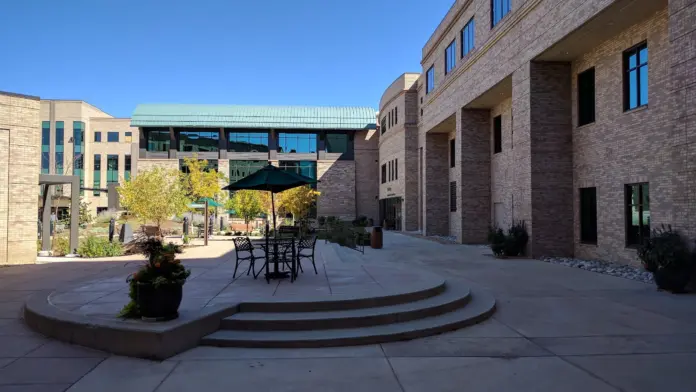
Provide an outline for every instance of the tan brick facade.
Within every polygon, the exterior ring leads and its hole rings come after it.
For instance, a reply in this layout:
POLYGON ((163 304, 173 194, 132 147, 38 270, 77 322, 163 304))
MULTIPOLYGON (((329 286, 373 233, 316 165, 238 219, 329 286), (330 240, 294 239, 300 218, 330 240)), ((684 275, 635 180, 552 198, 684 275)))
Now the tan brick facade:
MULTIPOLYGON (((491 0, 457 0, 423 48, 422 59, 423 73, 417 83, 418 144, 415 156, 403 163, 417 165, 420 221, 419 228, 427 234, 451 235, 461 242, 483 242, 489 225, 509 226, 515 220, 525 220, 531 237, 528 252, 531 256, 560 255, 635 263, 635 248, 626 248, 626 184, 649 182, 651 227, 668 223, 696 238, 696 49, 696 2, 681 0, 511 0, 512 9, 498 24, 491 28, 491 0), (644 41, 649 48, 648 104, 636 110, 624 111, 624 51, 644 41), (579 188, 597 188, 597 245, 580 244, 580 211, 579 188), (578 73, 595 67, 595 122, 578 128, 578 73), (475 21, 475 48, 461 57, 461 30, 473 17, 475 21), (456 39, 456 66, 445 76, 445 47, 456 39), (501 152, 494 153, 494 117, 501 116, 501 152), (450 212, 448 180, 457 182, 457 212, 450 212), (447 138, 455 141, 455 168, 447 166, 447 138), (434 88, 426 95, 425 72, 434 66, 434 88)), ((380 144, 380 162, 407 154, 403 143, 380 144)))
POLYGON ((38 98, 0 92, 0 265, 34 263, 37 255, 37 210, 38 186, 40 167, 40 129, 39 114, 40 102, 38 98))

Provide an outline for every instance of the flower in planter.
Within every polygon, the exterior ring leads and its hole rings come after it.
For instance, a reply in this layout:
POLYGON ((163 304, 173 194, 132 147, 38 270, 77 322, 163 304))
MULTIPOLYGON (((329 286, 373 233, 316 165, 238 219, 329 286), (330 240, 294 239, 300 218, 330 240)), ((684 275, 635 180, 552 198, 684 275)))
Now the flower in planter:
POLYGON ((182 287, 191 272, 184 267, 176 258, 176 254, 182 252, 181 246, 170 243, 165 245, 160 238, 149 238, 138 244, 141 250, 148 260, 139 270, 128 278, 130 302, 118 314, 122 317, 142 317, 158 319, 170 319, 175 317, 182 298, 182 287))

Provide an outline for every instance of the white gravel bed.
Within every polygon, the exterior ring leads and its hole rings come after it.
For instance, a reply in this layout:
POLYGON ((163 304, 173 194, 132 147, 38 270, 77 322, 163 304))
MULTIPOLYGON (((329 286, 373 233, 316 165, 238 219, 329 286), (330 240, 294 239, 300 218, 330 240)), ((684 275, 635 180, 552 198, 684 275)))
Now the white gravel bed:
POLYGON ((639 267, 621 264, 592 260, 584 260, 571 258, 557 257, 542 257, 540 260, 565 266, 578 268, 590 271, 609 275, 638 281, 646 283, 654 283, 652 274, 639 267))

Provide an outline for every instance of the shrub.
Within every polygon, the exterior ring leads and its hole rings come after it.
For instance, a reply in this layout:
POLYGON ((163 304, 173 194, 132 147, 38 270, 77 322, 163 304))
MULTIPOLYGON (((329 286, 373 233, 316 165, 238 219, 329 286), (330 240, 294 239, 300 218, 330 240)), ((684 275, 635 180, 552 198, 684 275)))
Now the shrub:
POLYGON ((646 270, 652 272, 656 283, 659 288, 675 292, 682 292, 693 274, 696 261, 696 254, 691 251, 688 243, 684 237, 669 226, 663 226, 653 230, 650 237, 644 240, 643 244, 638 249, 638 256, 646 270))
POLYGON ((182 240, 184 245, 188 245, 191 241, 190 237, 188 235, 184 235, 182 240))
POLYGON ((502 256, 504 253, 506 238, 504 231, 500 228, 494 226, 489 228, 488 239, 492 252, 497 256, 502 256))
POLYGON ((368 218, 365 216, 359 216, 359 217, 352 221, 353 226, 360 227, 367 227, 368 225, 368 218))
POLYGON ((497 256, 502 256, 515 257, 524 254, 529 238, 524 221, 513 222, 513 225, 508 229, 507 234, 500 228, 496 227, 489 227, 488 239, 492 252, 497 256))
POLYGON ((104 237, 89 236, 83 241, 82 241, 78 249, 78 253, 83 257, 87 258, 110 257, 120 256, 123 255, 124 251, 122 244, 118 241, 110 242, 104 237))
POLYGON ((68 254, 72 253, 70 247, 69 238, 61 236, 57 236, 53 241, 52 246, 53 256, 64 256, 68 254))
POLYGON ((321 227, 322 226, 326 223, 326 219, 327 220, 325 216, 319 216, 318 219, 318 223, 321 227))
POLYGON ((335 224, 339 222, 339 219, 337 217, 333 216, 328 216, 326 219, 326 223, 330 225, 335 224))

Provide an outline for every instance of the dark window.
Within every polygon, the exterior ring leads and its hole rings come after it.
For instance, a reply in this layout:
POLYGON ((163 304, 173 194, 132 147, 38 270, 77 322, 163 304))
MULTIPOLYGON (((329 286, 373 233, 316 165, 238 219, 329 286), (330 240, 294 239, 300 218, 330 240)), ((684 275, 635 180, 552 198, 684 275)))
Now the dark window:
POLYGON ((41 174, 48 174, 50 165, 50 121, 42 121, 42 138, 41 153, 41 174))
POLYGON ((231 183, 238 181, 247 176, 254 173, 269 164, 267 161, 245 160, 229 160, 229 177, 231 183))
POLYGON ((101 140, 102 133, 100 132, 95 132, 94 135, 94 142, 101 142, 102 138, 101 140))
POLYGON ((178 141, 179 147, 178 151, 187 152, 217 152, 219 147, 219 138, 220 134, 219 130, 186 130, 183 128, 178 131, 178 141))
POLYGON ((511 0, 491 0, 491 9, 492 23, 492 27, 495 27, 504 17, 504 16, 508 14, 511 8, 511 3, 510 5, 511 0))
POLYGON ((119 180, 118 175, 118 155, 107 155, 107 184, 118 183, 119 180))
POLYGON ((432 66, 427 70, 426 75, 426 94, 428 94, 434 89, 435 81, 434 66, 432 66))
POLYGON ((130 181, 131 177, 131 155, 125 155, 124 168, 124 178, 126 181, 130 181))
POLYGON ((631 110, 648 104, 648 50, 647 43, 645 42, 624 52, 624 110, 631 110))
POLYGON ((494 154, 502 152, 502 117, 497 115, 494 119, 494 154))
POLYGON ((279 142, 278 153, 316 153, 317 149, 317 135, 312 133, 279 133, 279 142))
MULTIPOLYGON (((81 121, 73 121, 73 175, 79 176, 80 188, 84 187, 84 158, 83 154, 84 144, 84 138, 85 124, 81 121)), ((83 195, 84 191, 81 190, 80 194, 83 195)))
POLYGON ((386 164, 383 164, 381 168, 381 183, 383 184, 387 182, 387 168, 386 164))
POLYGON ((634 246, 643 244, 644 240, 649 238, 650 234, 650 210, 649 187, 649 183, 640 183, 636 184, 629 184, 625 186, 626 214, 626 246, 634 246))
POLYGON ((455 166, 455 139, 451 139, 449 143, 449 150, 450 164, 450 168, 456 167, 455 166))
POLYGON ((597 244, 597 203, 596 190, 595 186, 590 188, 580 188, 580 240, 582 243, 597 244))
POLYGON ((65 141, 64 128, 64 121, 56 121, 56 129, 55 152, 55 173, 60 175, 64 174, 64 145, 65 141))
POLYGON ((461 57, 463 57, 473 50, 475 46, 475 23, 473 17, 465 26, 461 32, 461 57))
POLYGON ((395 178, 397 181, 398 179, 398 160, 397 158, 394 162, 395 178))
POLYGON ((589 124, 595 121, 595 68, 591 68, 578 75, 577 83, 578 85, 578 126, 589 124))
POLYGON ((147 136, 147 151, 156 152, 168 152, 170 148, 170 131, 167 129, 159 129, 155 129, 147 130, 146 134, 147 136))
POLYGON ((457 210, 457 198, 456 185, 456 181, 454 182, 450 182, 450 211, 452 212, 456 212, 457 210))
POLYGON ((327 133, 325 141, 326 141, 326 153, 350 153, 353 149, 353 136, 348 134, 334 133, 327 133))
POLYGON ((380 127, 381 133, 382 134, 384 134, 385 133, 387 129, 386 128, 387 123, 386 122, 386 116, 382 118, 380 127))
POLYGON ((394 123, 397 124, 398 124, 398 107, 395 107, 394 110, 394 123))
POLYGON ((268 132, 249 132, 229 131, 228 136, 228 150, 232 152, 269 152, 269 136, 268 132))
POLYGON ((450 44, 445 51, 445 74, 448 74, 455 67, 456 63, 456 40, 453 40, 450 44))
MULTIPOLYGON (((279 161, 279 167, 283 170, 290 171, 317 180, 317 161, 279 161)), ((316 189, 316 183, 311 186, 316 189)))
POLYGON ((117 132, 108 132, 107 135, 107 141, 110 142, 119 142, 119 133, 117 132))
POLYGON ((390 128, 393 124, 393 111, 390 111, 389 114, 389 126, 390 128))
MULTIPOLYGON (((101 187, 101 155, 95 153, 94 157, 93 174, 93 188, 98 189, 101 187)), ((100 196, 100 190, 94 190, 93 193, 94 196, 100 196)))

